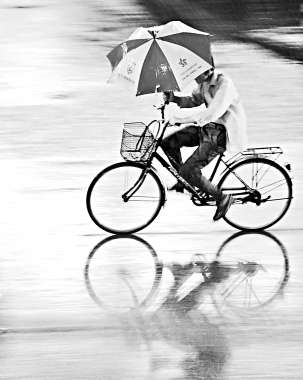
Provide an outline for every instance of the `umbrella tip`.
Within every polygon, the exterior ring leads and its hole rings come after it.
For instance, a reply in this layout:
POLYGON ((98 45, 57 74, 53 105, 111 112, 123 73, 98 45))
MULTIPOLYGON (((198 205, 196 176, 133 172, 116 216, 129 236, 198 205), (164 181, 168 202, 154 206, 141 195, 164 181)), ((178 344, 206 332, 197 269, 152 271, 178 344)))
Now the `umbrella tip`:
POLYGON ((148 30, 148 32, 152 35, 153 39, 156 39, 158 32, 158 30, 148 30))

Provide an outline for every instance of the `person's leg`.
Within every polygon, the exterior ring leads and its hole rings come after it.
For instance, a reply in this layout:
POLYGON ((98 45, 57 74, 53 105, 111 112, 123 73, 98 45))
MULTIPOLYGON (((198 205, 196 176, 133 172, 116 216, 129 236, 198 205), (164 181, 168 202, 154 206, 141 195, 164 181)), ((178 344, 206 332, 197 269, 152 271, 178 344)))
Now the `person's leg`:
POLYGON ((193 126, 185 128, 174 134, 164 139, 161 144, 161 147, 170 160, 171 164, 173 165, 175 169, 179 171, 180 168, 183 163, 181 153, 181 147, 185 146, 188 147, 199 146, 199 132, 197 128, 193 126))
POLYGON ((188 182, 197 187, 204 192, 213 196, 216 200, 220 200, 222 196, 222 192, 205 177, 201 174, 201 169, 207 165, 220 153, 224 153, 226 142, 226 134, 225 129, 223 126, 212 123, 202 129, 197 128, 200 133, 200 141, 199 146, 183 165, 180 169, 180 173, 188 182))
POLYGON ((202 130, 201 131, 201 141, 199 146, 193 154, 180 169, 180 173, 188 182, 197 187, 206 193, 212 195, 217 202, 217 208, 213 218, 214 221, 218 220, 224 216, 229 208, 233 201, 232 196, 224 194, 205 177, 201 173, 202 168, 212 161, 213 158, 220 153, 224 152, 226 144, 226 132, 224 127, 220 125, 215 125, 212 124, 202 130))
POLYGON ((218 154, 215 148, 211 142, 202 142, 198 148, 194 152, 180 168, 180 172, 181 176, 185 179, 192 185, 199 188, 202 191, 214 197, 215 200, 219 201, 222 196, 222 192, 215 186, 204 176, 202 175, 201 170, 204 167, 214 159, 218 154))

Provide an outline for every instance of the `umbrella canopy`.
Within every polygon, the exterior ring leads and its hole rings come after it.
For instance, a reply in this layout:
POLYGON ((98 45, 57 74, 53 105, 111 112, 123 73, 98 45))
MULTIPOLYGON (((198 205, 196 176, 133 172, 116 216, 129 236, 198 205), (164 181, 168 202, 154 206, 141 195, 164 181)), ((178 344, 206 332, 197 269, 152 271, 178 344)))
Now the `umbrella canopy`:
POLYGON ((142 27, 135 30, 131 35, 129 39, 115 47, 107 56, 111 64, 113 72, 110 80, 123 80, 135 86, 136 91, 136 95, 140 95, 171 90, 180 91, 188 85, 195 78, 212 67, 212 62, 210 44, 210 34, 192 28, 179 21, 173 21, 164 25, 147 28, 142 27))

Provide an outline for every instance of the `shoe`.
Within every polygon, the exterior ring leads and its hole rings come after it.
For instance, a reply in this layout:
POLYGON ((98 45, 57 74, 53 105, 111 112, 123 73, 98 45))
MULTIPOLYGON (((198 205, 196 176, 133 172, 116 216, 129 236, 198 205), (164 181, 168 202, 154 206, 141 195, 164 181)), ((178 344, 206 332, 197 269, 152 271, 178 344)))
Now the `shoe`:
POLYGON ((213 215, 213 220, 216 221, 223 217, 224 217, 232 203, 233 203, 233 197, 230 195, 223 195, 222 199, 218 202, 217 207, 217 209, 214 216, 213 215))
POLYGON ((168 188, 168 191, 175 191, 180 193, 184 193, 184 187, 182 183, 178 182, 170 188, 168 188))

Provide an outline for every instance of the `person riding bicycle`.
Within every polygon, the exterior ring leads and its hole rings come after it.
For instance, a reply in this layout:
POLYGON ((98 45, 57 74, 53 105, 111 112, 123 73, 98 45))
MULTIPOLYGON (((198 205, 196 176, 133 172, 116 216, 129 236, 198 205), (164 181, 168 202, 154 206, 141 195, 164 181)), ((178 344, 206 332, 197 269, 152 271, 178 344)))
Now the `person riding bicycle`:
MULTIPOLYGON (((201 174, 201 169, 211 162, 217 155, 222 153, 226 150, 235 153, 243 150, 246 144, 246 119, 244 110, 237 91, 231 79, 213 67, 195 79, 197 86, 190 96, 176 96, 172 91, 164 92, 163 97, 166 104, 174 102, 181 108, 193 108, 192 112, 184 116, 177 110, 170 114, 168 121, 172 125, 168 130, 168 135, 164 139, 161 145, 162 149, 168 156, 173 166, 177 169, 181 176, 191 184, 207 194, 211 195, 217 201, 217 208, 213 220, 216 221, 225 215, 233 201, 231 196, 225 194, 201 174), (198 147, 189 158, 183 164, 180 148, 184 146, 189 147, 198 147)), ((175 190, 183 193, 183 185, 178 182, 169 190, 175 190)))

